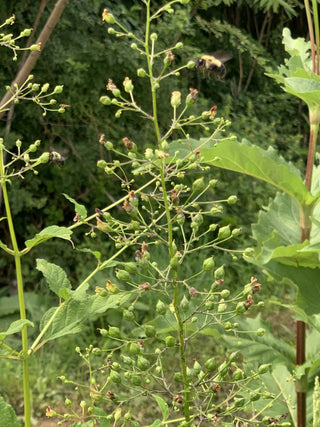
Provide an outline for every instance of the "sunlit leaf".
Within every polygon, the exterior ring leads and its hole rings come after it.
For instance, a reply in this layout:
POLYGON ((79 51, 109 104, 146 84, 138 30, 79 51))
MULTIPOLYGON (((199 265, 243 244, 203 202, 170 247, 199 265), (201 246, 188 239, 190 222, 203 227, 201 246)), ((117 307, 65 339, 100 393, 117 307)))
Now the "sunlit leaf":
POLYGON ((287 162, 277 154, 275 150, 271 148, 264 150, 257 146, 242 142, 238 143, 234 141, 224 141, 211 148, 203 148, 200 150, 205 163, 218 167, 249 175, 253 177, 267 182, 277 188, 293 197, 299 205, 312 204, 316 199, 309 192, 304 184, 299 172, 292 164, 287 162))
POLYGON ((25 244, 27 248, 33 247, 40 244, 41 243, 52 238, 59 238, 64 239, 70 241, 71 236, 72 232, 71 230, 65 227, 62 227, 53 225, 45 228, 32 239, 26 241, 25 244))

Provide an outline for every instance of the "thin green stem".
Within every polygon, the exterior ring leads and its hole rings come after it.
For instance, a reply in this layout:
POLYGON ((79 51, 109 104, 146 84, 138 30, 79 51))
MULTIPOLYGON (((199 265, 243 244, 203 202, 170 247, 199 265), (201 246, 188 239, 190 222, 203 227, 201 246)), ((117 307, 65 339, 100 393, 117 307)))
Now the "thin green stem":
POLYGON ((315 32, 316 44, 316 52, 317 50, 316 59, 316 74, 320 75, 320 33, 319 22, 318 11, 317 0, 312 0, 313 16, 315 32))
MULTIPOLYGON (((21 265, 21 253, 18 247, 15 231, 11 212, 9 199, 7 191, 5 174, 3 145, 0 143, 0 176, 3 198, 6 214, 7 223, 8 223, 10 237, 14 254, 18 294, 20 313, 20 320, 26 319, 26 314, 24 296, 23 281, 21 265)), ((29 379, 28 341, 27 326, 24 326, 21 333, 22 339, 22 348, 21 357, 23 361, 23 380, 25 427, 31 427, 31 397, 29 379)))

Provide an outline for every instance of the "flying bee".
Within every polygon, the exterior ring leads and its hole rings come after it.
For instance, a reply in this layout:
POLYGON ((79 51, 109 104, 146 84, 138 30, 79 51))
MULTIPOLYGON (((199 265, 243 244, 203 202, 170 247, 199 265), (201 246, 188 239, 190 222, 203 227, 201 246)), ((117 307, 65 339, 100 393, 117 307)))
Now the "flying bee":
POLYGON ((204 75, 206 71, 213 76, 217 80, 222 80, 226 73, 226 68, 224 64, 226 62, 232 58, 232 54, 222 51, 218 51, 213 55, 203 55, 196 60, 196 66, 204 75))
POLYGON ((54 163, 61 167, 64 166, 65 160, 65 159, 60 153, 53 151, 49 153, 49 159, 51 163, 54 163))

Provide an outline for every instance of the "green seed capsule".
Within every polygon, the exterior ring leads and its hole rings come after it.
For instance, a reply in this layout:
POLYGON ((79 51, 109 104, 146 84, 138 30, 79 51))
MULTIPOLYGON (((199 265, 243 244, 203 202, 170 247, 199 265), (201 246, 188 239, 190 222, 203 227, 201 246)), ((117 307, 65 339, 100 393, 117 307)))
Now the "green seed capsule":
POLYGON ((170 266, 173 270, 177 270, 179 265, 179 257, 177 254, 173 256, 170 261, 170 266))
POLYGON ((222 291, 221 290, 220 296, 221 294, 221 297, 225 299, 229 297, 230 295, 230 291, 226 289, 222 291))
POLYGON ((217 363, 215 359, 216 358, 211 358, 209 359, 205 362, 205 366, 208 371, 211 372, 215 371, 217 368, 217 363))
POLYGON ((138 374, 134 374, 130 376, 130 380, 132 384, 136 386, 140 386, 142 384, 142 380, 141 376, 137 375, 138 374))
POLYGON ((110 326, 109 329, 109 336, 114 337, 112 338, 116 338, 120 337, 120 329, 118 327, 114 327, 110 326))
POLYGON ((233 380, 238 381, 243 379, 244 377, 244 372, 240 369, 236 369, 233 373, 233 380))
POLYGON ((236 314, 238 314, 238 315, 243 313, 247 310, 246 309, 244 305, 243 302, 239 302, 236 307, 236 314))
POLYGON ((138 272, 137 264, 134 262, 126 262, 128 263, 124 264, 125 271, 127 271, 129 273, 133 274, 137 274, 138 272))
POLYGON ((125 270, 119 270, 116 272, 116 276, 119 280, 127 282, 130 280, 130 274, 125 270))
POLYGON ((113 370, 111 370, 109 377, 111 381, 117 384, 120 384, 121 382, 121 377, 119 373, 113 370))
POLYGON ((226 331, 230 331, 232 327, 232 326, 231 322, 226 322, 224 325, 224 327, 226 331))
POLYGON ((213 270, 213 269, 215 266, 215 262, 213 257, 210 257, 206 259, 203 262, 203 267, 202 267, 204 271, 209 271, 213 270))
POLYGON ((239 408, 240 407, 244 406, 245 402, 245 399, 243 398, 235 398, 234 401, 234 406, 239 408))
POLYGON ((150 325, 145 325, 145 333, 147 337, 154 337, 156 334, 156 330, 154 326, 150 325))
POLYGON ((156 310, 159 314, 164 315, 166 313, 167 309, 166 305, 160 300, 159 299, 156 305, 156 310))
POLYGON ((258 372, 259 374, 263 374, 269 372, 270 368, 270 364, 262 364, 264 365, 260 365, 259 369, 258 367, 258 372))
POLYGON ((259 328, 256 332, 257 336, 260 336, 261 337, 265 335, 266 331, 265 329, 261 328, 259 328))
POLYGON ((251 392, 250 395, 250 401, 256 401, 260 399, 261 395, 259 393, 251 392))
POLYGON ((204 179, 203 177, 196 179, 193 184, 192 188, 193 192, 201 191, 203 190, 205 186, 204 179))
POLYGON ((223 279, 225 274, 224 268, 223 264, 222 266, 216 269, 214 273, 214 276, 215 280, 219 280, 223 279))
POLYGON ((224 302, 220 302, 222 303, 219 303, 218 307, 217 312, 220 314, 226 311, 227 309, 227 304, 224 303, 224 302))
POLYGON ((228 197, 227 202, 227 203, 231 205, 237 203, 238 199, 236 195, 232 195, 228 197))
POLYGON ((225 239, 231 236, 231 231, 229 226, 224 226, 220 228, 218 234, 218 239, 221 240, 225 239))
POLYGON ((138 356, 137 365, 139 369, 144 371, 148 369, 150 367, 150 363, 146 358, 141 355, 138 356))
POLYGON ((132 342, 130 345, 130 346, 129 350, 131 354, 135 354, 135 355, 140 353, 141 352, 141 348, 138 343, 132 342))
POLYGON ((174 381, 178 382, 182 382, 183 380, 183 378, 181 372, 176 372, 174 375, 174 381))
POLYGON ((197 361, 195 361, 193 367, 193 371, 195 375, 199 375, 199 374, 201 371, 201 366, 199 362, 197 361))
POLYGON ((173 347, 175 344, 175 338, 172 336, 170 335, 165 338, 165 342, 167 347, 173 347))
POLYGON ((188 300, 185 295, 184 295, 180 303, 180 307, 181 309, 184 313, 188 312, 190 304, 188 300))

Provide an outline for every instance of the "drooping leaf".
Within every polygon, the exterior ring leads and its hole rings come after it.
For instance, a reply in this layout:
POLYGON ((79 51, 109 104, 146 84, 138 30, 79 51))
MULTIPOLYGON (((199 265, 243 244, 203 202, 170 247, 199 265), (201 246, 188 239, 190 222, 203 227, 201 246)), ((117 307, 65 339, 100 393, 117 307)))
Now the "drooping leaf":
POLYGON ((63 269, 60 267, 43 259, 37 259, 37 263, 36 268, 43 273, 44 277, 45 277, 51 291, 61 298, 66 299, 70 297, 71 284, 67 277, 67 276, 63 269))
POLYGON ((264 150, 257 146, 246 143, 240 143, 230 140, 216 144, 213 148, 202 148, 200 151, 205 163, 218 167, 231 170, 248 175, 267 182, 275 187, 288 194, 295 199, 298 204, 302 206, 312 204, 317 199, 311 195, 304 184, 299 172, 292 164, 287 162, 274 151, 270 146, 268 150, 264 150))
POLYGON ((25 244, 27 248, 35 247, 36 246, 43 242, 52 238, 59 238, 71 241, 70 237, 72 233, 72 231, 66 227, 62 227, 53 225, 45 228, 32 239, 26 241, 25 244))
POLYGON ((1 427, 21 427, 21 423, 19 422, 15 413, 13 409, 10 404, 9 404, 4 400, 2 396, 0 396, 0 413, 1 427))
POLYGON ((158 405, 161 411, 163 419, 163 421, 167 420, 167 419, 169 416, 169 409, 168 405, 164 400, 163 398, 157 395, 153 394, 152 395, 157 402, 158 405))
POLYGON ((11 335, 17 333, 18 333, 22 330, 25 325, 29 326, 34 327, 34 325, 30 320, 26 319, 19 319, 21 320, 14 321, 9 327, 6 331, 0 332, 0 339, 2 339, 6 337, 7 335, 11 335))
POLYGON ((75 200, 66 194, 64 193, 61 194, 69 201, 74 204, 75 210, 75 211, 79 216, 81 220, 85 219, 87 216, 87 211, 84 205, 80 204, 75 200))

